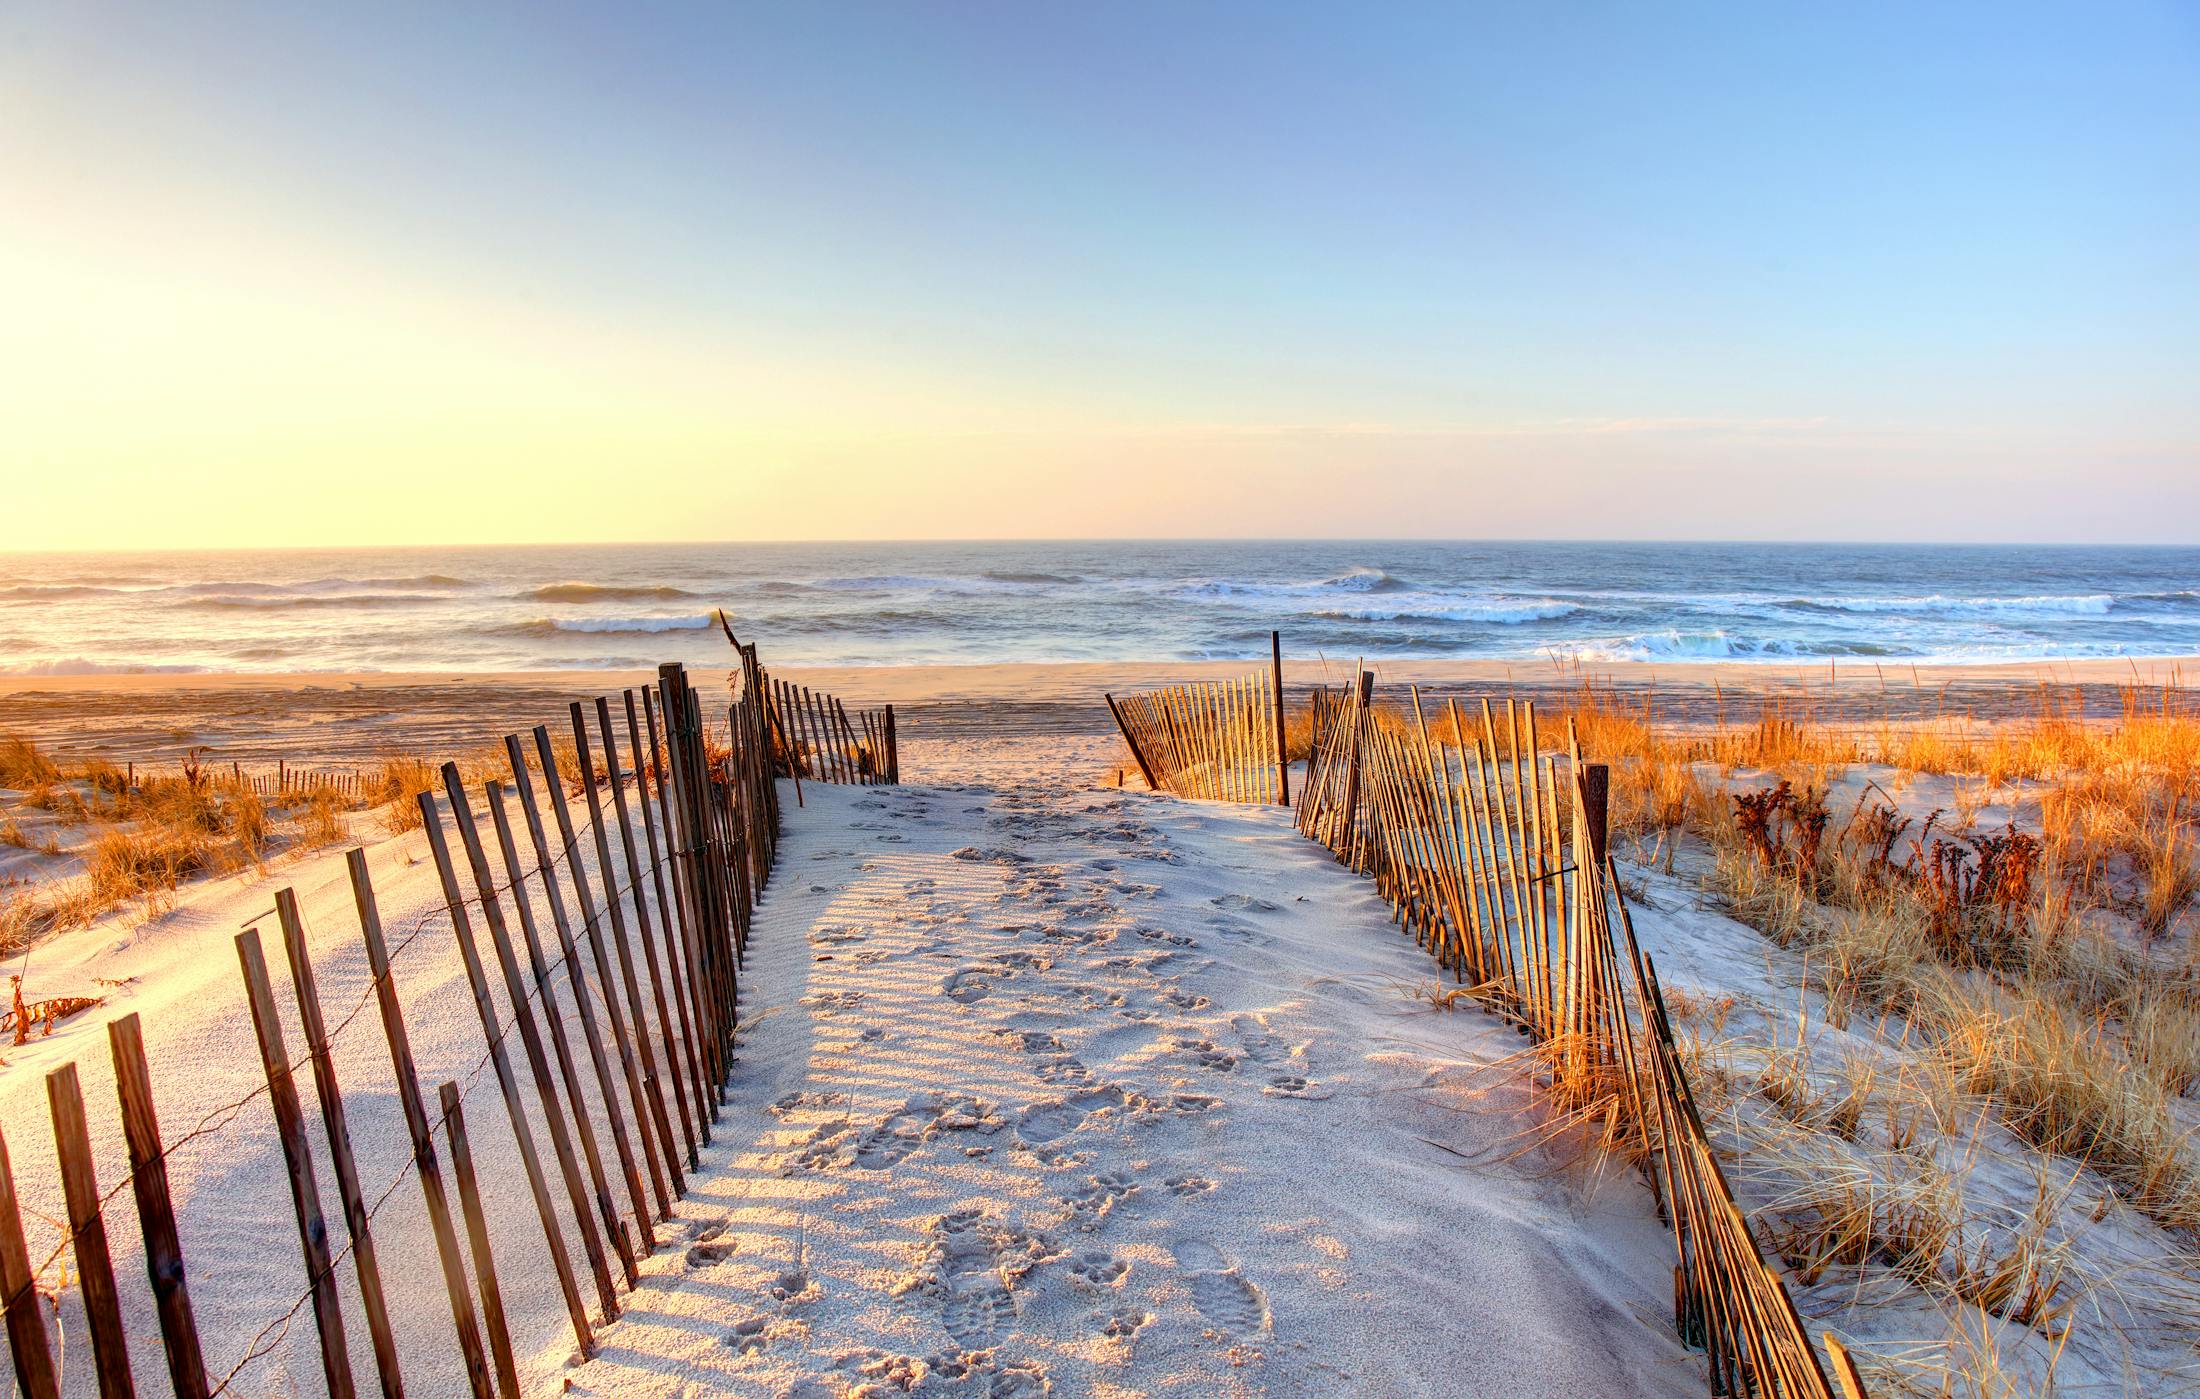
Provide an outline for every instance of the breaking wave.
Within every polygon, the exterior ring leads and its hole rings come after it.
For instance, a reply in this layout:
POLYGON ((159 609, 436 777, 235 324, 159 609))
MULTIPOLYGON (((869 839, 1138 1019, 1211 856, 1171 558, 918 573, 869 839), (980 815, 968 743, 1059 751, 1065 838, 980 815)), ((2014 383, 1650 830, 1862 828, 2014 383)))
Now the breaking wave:
POLYGON ((699 596, 689 590, 670 586, 619 585, 565 582, 532 589, 515 595, 524 599, 553 602, 584 603, 604 601, 660 600, 699 596))

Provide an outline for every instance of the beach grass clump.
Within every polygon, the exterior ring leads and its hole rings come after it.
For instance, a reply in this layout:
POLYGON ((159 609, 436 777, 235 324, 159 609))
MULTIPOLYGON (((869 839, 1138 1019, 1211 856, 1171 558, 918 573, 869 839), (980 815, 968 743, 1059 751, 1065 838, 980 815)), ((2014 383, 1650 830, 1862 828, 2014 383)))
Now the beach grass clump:
POLYGON ((421 828, 422 818, 416 800, 419 794, 435 791, 439 784, 438 770, 424 759, 408 756, 386 759, 375 770, 366 783, 367 803, 379 809, 379 818, 385 830, 393 835, 421 828))
POLYGON ((2133 1072, 2101 1025, 2084 1023, 2046 998, 2024 990, 1949 979, 1941 983, 1941 996, 1921 1009, 1936 1031, 1935 1047, 1967 1089, 1989 1100, 2013 1135, 2041 1150, 2080 1162, 2108 1180, 2133 1205, 2171 1230, 2200 1230, 2200 1164, 2162 1086, 2150 1075, 2133 1072))
POLYGON ((50 759, 31 741, 18 737, 0 738, 0 787, 29 791, 48 786, 61 781, 60 767, 50 759))
POLYGON ((160 827, 144 830, 113 828, 95 838, 86 852, 86 878, 89 894, 101 910, 135 900, 157 901, 175 891, 184 881, 215 868, 217 844, 210 834, 186 827, 160 827))

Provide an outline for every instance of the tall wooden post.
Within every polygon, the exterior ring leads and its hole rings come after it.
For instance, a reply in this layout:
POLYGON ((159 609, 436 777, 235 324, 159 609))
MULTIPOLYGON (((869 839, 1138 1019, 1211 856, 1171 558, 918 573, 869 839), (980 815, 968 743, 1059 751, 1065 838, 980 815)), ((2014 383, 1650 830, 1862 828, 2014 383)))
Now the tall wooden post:
POLYGON ((1359 674, 1356 709, 1353 717, 1354 727, 1350 743, 1343 811, 1343 828, 1340 853, 1353 868, 1358 868, 1356 849, 1363 749, 1374 676, 1371 672, 1363 671, 1359 674))
POLYGON ((340 1302, 335 1288, 328 1236, 299 1100, 257 931, 249 928, 235 937, 250 1008, 289 1177, 297 1224, 319 1338, 324 1375, 331 1399, 351 1399, 355 1393, 340 1302))
POLYGON ((1274 718, 1276 737, 1276 763, 1279 803, 1287 809, 1290 805, 1286 729, 1286 708, 1280 646, 1280 630, 1272 630, 1272 675, 1274 718))
POLYGON ((890 703, 884 706, 883 722, 886 759, 886 781, 891 784, 899 785, 898 746, 894 707, 890 703))
POLYGON ((1592 861, 1601 868, 1605 858, 1608 836, 1608 811, 1610 772, 1607 764, 1584 764, 1582 771, 1581 792, 1586 821, 1589 851, 1592 861))
POLYGON ((109 1024, 108 1031, 118 1098, 130 1164, 130 1176, 141 1227, 149 1283, 160 1322, 173 1392, 180 1399, 206 1399, 209 1387, 183 1263, 138 1014, 133 1012, 109 1024))
POLYGON ((125 1325, 121 1314, 76 1063, 72 1062, 48 1072, 46 1083, 64 1194, 101 1399, 134 1399, 135 1391, 128 1357, 125 1325))
POLYGON ((20 1394, 26 1399, 54 1399, 58 1394, 58 1379, 45 1326, 44 1301, 31 1271, 11 1165, 4 1137, 0 1137, 0 1287, 5 1289, 6 1326, 20 1394))
POLYGON ((1120 708, 1111 695, 1104 695, 1121 733, 1150 789, 1156 791, 1160 790, 1150 766, 1120 708))

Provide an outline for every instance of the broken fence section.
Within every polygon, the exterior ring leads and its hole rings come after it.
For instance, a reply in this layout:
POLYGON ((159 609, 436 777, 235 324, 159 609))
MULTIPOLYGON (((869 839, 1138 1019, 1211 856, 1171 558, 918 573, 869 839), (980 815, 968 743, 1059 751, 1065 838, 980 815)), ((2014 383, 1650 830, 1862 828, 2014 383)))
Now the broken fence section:
POLYGON ((1150 692, 1105 696, 1125 742, 1150 788, 1193 798, 1260 804, 1290 804, 1280 634, 1271 632, 1271 667, 1227 680, 1194 682, 1150 692))
POLYGON ((475 1399, 520 1399, 517 1360, 498 1282, 496 1254, 544 1258, 556 1277, 578 1352, 594 1353, 595 1327, 616 1317, 716 1122, 733 1055, 739 964, 780 832, 768 709, 752 690, 735 698, 719 731, 680 665, 663 666, 656 685, 568 708, 575 767, 562 771, 549 726, 504 740, 510 776, 472 791, 455 763, 442 767, 442 793, 417 798, 444 908, 394 940, 385 932, 363 850, 347 858, 362 947, 411 1150, 396 1179, 362 1182, 332 1041, 367 1005, 342 1007, 331 1031, 294 890, 279 891, 271 914, 283 968, 251 924, 234 940, 265 1084, 163 1140, 139 1016, 125 1015, 107 1027, 129 1170, 120 1183, 97 1180, 76 1063, 46 1076, 66 1218, 59 1244, 34 1265, 6 1141, 0 1139, 0 1284, 17 1387, 28 1399, 53 1399, 60 1383, 52 1325, 71 1291, 91 1343, 90 1372, 103 1399, 135 1393, 130 1337, 158 1331, 170 1389, 183 1399, 269 1387, 253 1370, 301 1313, 312 1316, 327 1394, 358 1393, 346 1316, 365 1321, 375 1387, 386 1397, 404 1392, 403 1364, 422 1340, 393 1332, 373 1221, 411 1177, 420 1192, 449 1309, 451 1345, 475 1399), (166 1163, 182 1144, 227 1130, 264 1091, 276 1124, 304 1282, 293 1306, 248 1340, 228 1370, 211 1369, 193 1310, 166 1163), (463 962, 484 1046, 470 1072, 429 1092, 414 1061, 396 976, 414 939, 447 929, 463 962), (534 1207, 534 1238, 491 1235, 462 1099, 485 1074, 494 1078, 534 1207), (140 1234, 154 1318, 127 1319, 109 1248, 114 1230, 140 1234), (569 1039, 567 1001, 580 1019, 582 1046, 569 1039))

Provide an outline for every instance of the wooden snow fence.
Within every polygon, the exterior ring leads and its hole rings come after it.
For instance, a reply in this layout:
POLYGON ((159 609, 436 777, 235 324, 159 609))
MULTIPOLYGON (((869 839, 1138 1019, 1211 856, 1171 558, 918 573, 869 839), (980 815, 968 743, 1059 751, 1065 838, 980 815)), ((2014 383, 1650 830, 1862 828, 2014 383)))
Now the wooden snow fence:
POLYGON ((298 1298, 217 1371, 202 1345, 166 1167, 172 1152, 254 1113, 259 1088, 164 1137, 144 1042, 150 1028, 129 1013, 107 1027, 129 1167, 124 1181, 98 1181, 76 1063, 46 1075, 65 1221, 59 1242, 34 1265, 7 1143, 0 1139, 0 1288, 18 1391, 34 1399, 60 1393, 54 1317, 72 1307, 91 1343, 82 1388, 113 1399, 155 1382, 134 1369, 128 1338, 158 1333, 170 1389, 181 1399, 272 1387, 252 1367, 280 1344, 294 1316, 311 1314, 326 1394, 399 1394, 428 1337, 395 1334, 376 1245, 376 1214, 391 1199, 419 1190, 450 1320, 435 1346, 453 1346, 474 1399, 519 1399, 518 1362, 498 1280, 498 1257, 553 1271, 578 1352, 594 1354, 596 1327, 617 1317, 716 1123, 733 1056, 739 969, 758 897, 772 868, 779 828, 766 705, 737 699, 719 730, 680 665, 662 666, 655 686, 572 704, 565 719, 577 760, 562 769, 550 725, 504 739, 510 777, 471 791, 455 763, 442 767, 442 791, 417 798, 444 907, 412 928, 385 932, 363 850, 349 852, 348 875, 370 987, 356 1005, 323 1005, 296 892, 287 888, 234 939, 268 1104, 279 1139, 304 1278, 298 1298), (429 1090, 415 1065, 396 979, 415 940, 454 941, 481 1025, 480 1053, 469 1070, 429 1090), (362 1181, 334 1041, 374 1002, 410 1148, 394 1179, 362 1181), (484 1163, 466 1129, 468 1090, 491 1077, 532 1202, 531 1238, 494 1237, 477 1182, 484 1163), (125 1293, 116 1280, 109 1239, 119 1229, 141 1235, 148 1288, 125 1293), (372 1379, 356 1377, 346 1317, 364 1320, 372 1379), (567 1011, 577 1012, 584 1044, 569 1042, 567 1011), (125 1316, 140 1295, 151 1316, 125 1316))
POLYGON ((1280 643, 1280 634, 1272 632, 1270 667, 1227 680, 1189 683, 1150 692, 1105 697, 1123 738, 1150 789, 1201 799, 1260 804, 1290 804, 1280 643))
POLYGON ((1635 1150, 1662 1217, 1674 1228, 1676 1325, 1685 1342, 1706 1352, 1714 1395, 1863 1399, 1863 1383, 1836 1338, 1825 1336, 1840 1390, 1832 1388, 1777 1269, 1768 1263, 1710 1146, 1677 1046, 1652 958, 1639 947, 1606 838, 1608 768, 1585 760, 1570 725, 1561 750, 1545 753, 1532 704, 1447 704, 1434 729, 1415 692, 1405 713, 1377 710, 1372 673, 1361 672, 1356 686, 1318 692, 1312 700, 1315 748, 1297 818, 1300 830, 1376 883, 1400 924, 1483 1005, 1512 1021, 1540 1047, 1554 1092, 1573 1110, 1602 1115, 1635 1150))
POLYGON ((771 677, 759 669, 757 693, 768 696, 767 707, 778 742, 780 769, 804 781, 851 785, 894 785, 899 783, 898 742, 893 705, 851 711, 837 696, 771 677))

